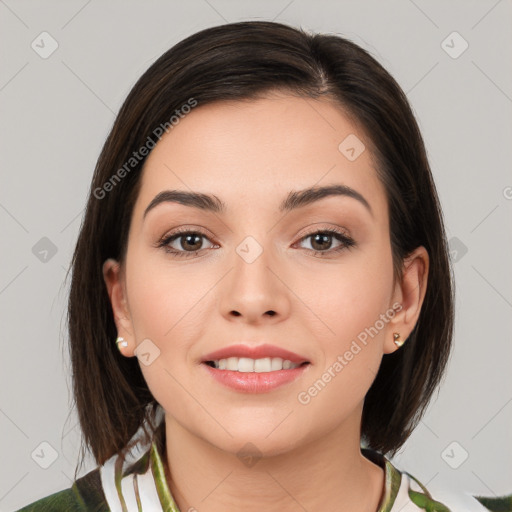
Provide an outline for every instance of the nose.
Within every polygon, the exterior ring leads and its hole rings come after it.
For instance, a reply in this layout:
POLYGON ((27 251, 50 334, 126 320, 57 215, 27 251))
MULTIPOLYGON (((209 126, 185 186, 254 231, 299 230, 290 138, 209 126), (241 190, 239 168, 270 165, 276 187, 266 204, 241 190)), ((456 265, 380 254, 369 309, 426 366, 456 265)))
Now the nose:
POLYGON ((286 285, 286 273, 277 256, 269 249, 265 249, 253 239, 248 238, 238 246, 233 257, 233 267, 226 279, 221 291, 222 295, 220 303, 222 314, 232 321, 236 317, 239 321, 254 324, 269 322, 279 322, 288 317, 290 309, 290 291, 286 285))

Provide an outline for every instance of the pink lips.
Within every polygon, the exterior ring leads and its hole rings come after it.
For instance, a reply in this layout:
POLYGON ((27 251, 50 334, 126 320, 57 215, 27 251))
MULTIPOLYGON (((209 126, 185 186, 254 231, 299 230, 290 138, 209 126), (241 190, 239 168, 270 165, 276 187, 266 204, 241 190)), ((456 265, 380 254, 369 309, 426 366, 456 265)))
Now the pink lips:
POLYGON ((216 369, 206 364, 201 364, 200 367, 204 368, 216 381, 238 392, 251 393, 263 393, 271 391, 285 384, 290 383, 302 376, 310 368, 310 363, 293 369, 259 373, 255 372, 242 372, 216 369))
POLYGON ((265 344, 252 347, 244 344, 236 344, 218 350, 208 354, 202 358, 202 362, 224 359, 230 357, 245 357, 253 359, 260 359, 268 357, 278 357, 284 360, 289 360, 293 363, 298 364, 309 361, 304 357, 292 352, 273 345, 265 344))
POLYGON ((262 393, 271 391, 287 383, 292 382, 300 377, 309 368, 310 364, 301 364, 310 362, 304 357, 276 346, 265 344, 253 347, 246 345, 239 344, 223 348, 208 354, 202 358, 201 366, 217 381, 225 386, 240 392, 251 393, 262 393), (253 359, 261 359, 267 357, 277 357, 302 365, 296 368, 269 372, 242 372, 216 369, 205 363, 209 361, 224 359, 229 357, 247 357, 253 359))

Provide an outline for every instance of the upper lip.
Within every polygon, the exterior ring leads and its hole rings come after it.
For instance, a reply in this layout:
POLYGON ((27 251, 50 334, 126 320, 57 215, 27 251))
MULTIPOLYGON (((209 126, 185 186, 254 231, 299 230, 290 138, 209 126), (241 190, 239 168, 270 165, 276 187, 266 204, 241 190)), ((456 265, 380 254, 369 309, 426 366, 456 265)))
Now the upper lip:
POLYGON ((268 357, 276 357, 291 361, 292 363, 301 364, 304 362, 309 362, 307 358, 285 349, 269 344, 263 344, 255 346, 251 346, 243 344, 235 344, 217 350, 206 355, 202 358, 202 362, 212 361, 216 361, 230 357, 245 357, 253 359, 260 359, 268 357))

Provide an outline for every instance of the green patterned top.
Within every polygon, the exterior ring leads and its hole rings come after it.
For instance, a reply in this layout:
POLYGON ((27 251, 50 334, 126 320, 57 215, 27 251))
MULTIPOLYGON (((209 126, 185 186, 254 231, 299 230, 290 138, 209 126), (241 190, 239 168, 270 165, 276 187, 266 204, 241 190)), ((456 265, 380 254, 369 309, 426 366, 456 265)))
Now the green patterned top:
MULTIPOLYGON (((122 456, 116 454, 100 466, 75 481, 71 487, 38 500, 22 508, 17 512, 81 512, 86 511, 141 512, 180 512, 168 486, 163 461, 163 441, 164 423, 162 422, 153 441, 149 445, 137 440, 132 450, 122 456)), ((362 447, 361 451, 364 456, 384 469, 385 475, 384 491, 376 512, 471 512, 475 511, 512 512, 512 495, 499 498, 490 498, 466 496, 466 501, 457 501, 457 507, 436 501, 422 483, 408 473, 398 470, 388 459, 378 452, 362 447)))

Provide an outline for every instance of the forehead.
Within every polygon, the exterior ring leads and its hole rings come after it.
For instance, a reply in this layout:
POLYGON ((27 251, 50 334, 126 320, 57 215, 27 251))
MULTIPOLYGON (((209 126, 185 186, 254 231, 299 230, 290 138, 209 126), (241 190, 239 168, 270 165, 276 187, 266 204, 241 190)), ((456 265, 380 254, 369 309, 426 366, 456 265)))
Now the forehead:
POLYGON ((372 210, 385 207, 384 189, 377 176, 369 148, 371 144, 362 130, 334 103, 326 99, 316 100, 277 93, 262 99, 238 101, 224 101, 195 107, 186 115, 157 143, 144 164, 141 188, 136 207, 139 215, 157 194, 166 189, 190 190, 216 195, 229 205, 262 207, 275 201, 276 207, 290 190, 340 183, 353 188, 372 201, 372 210))

